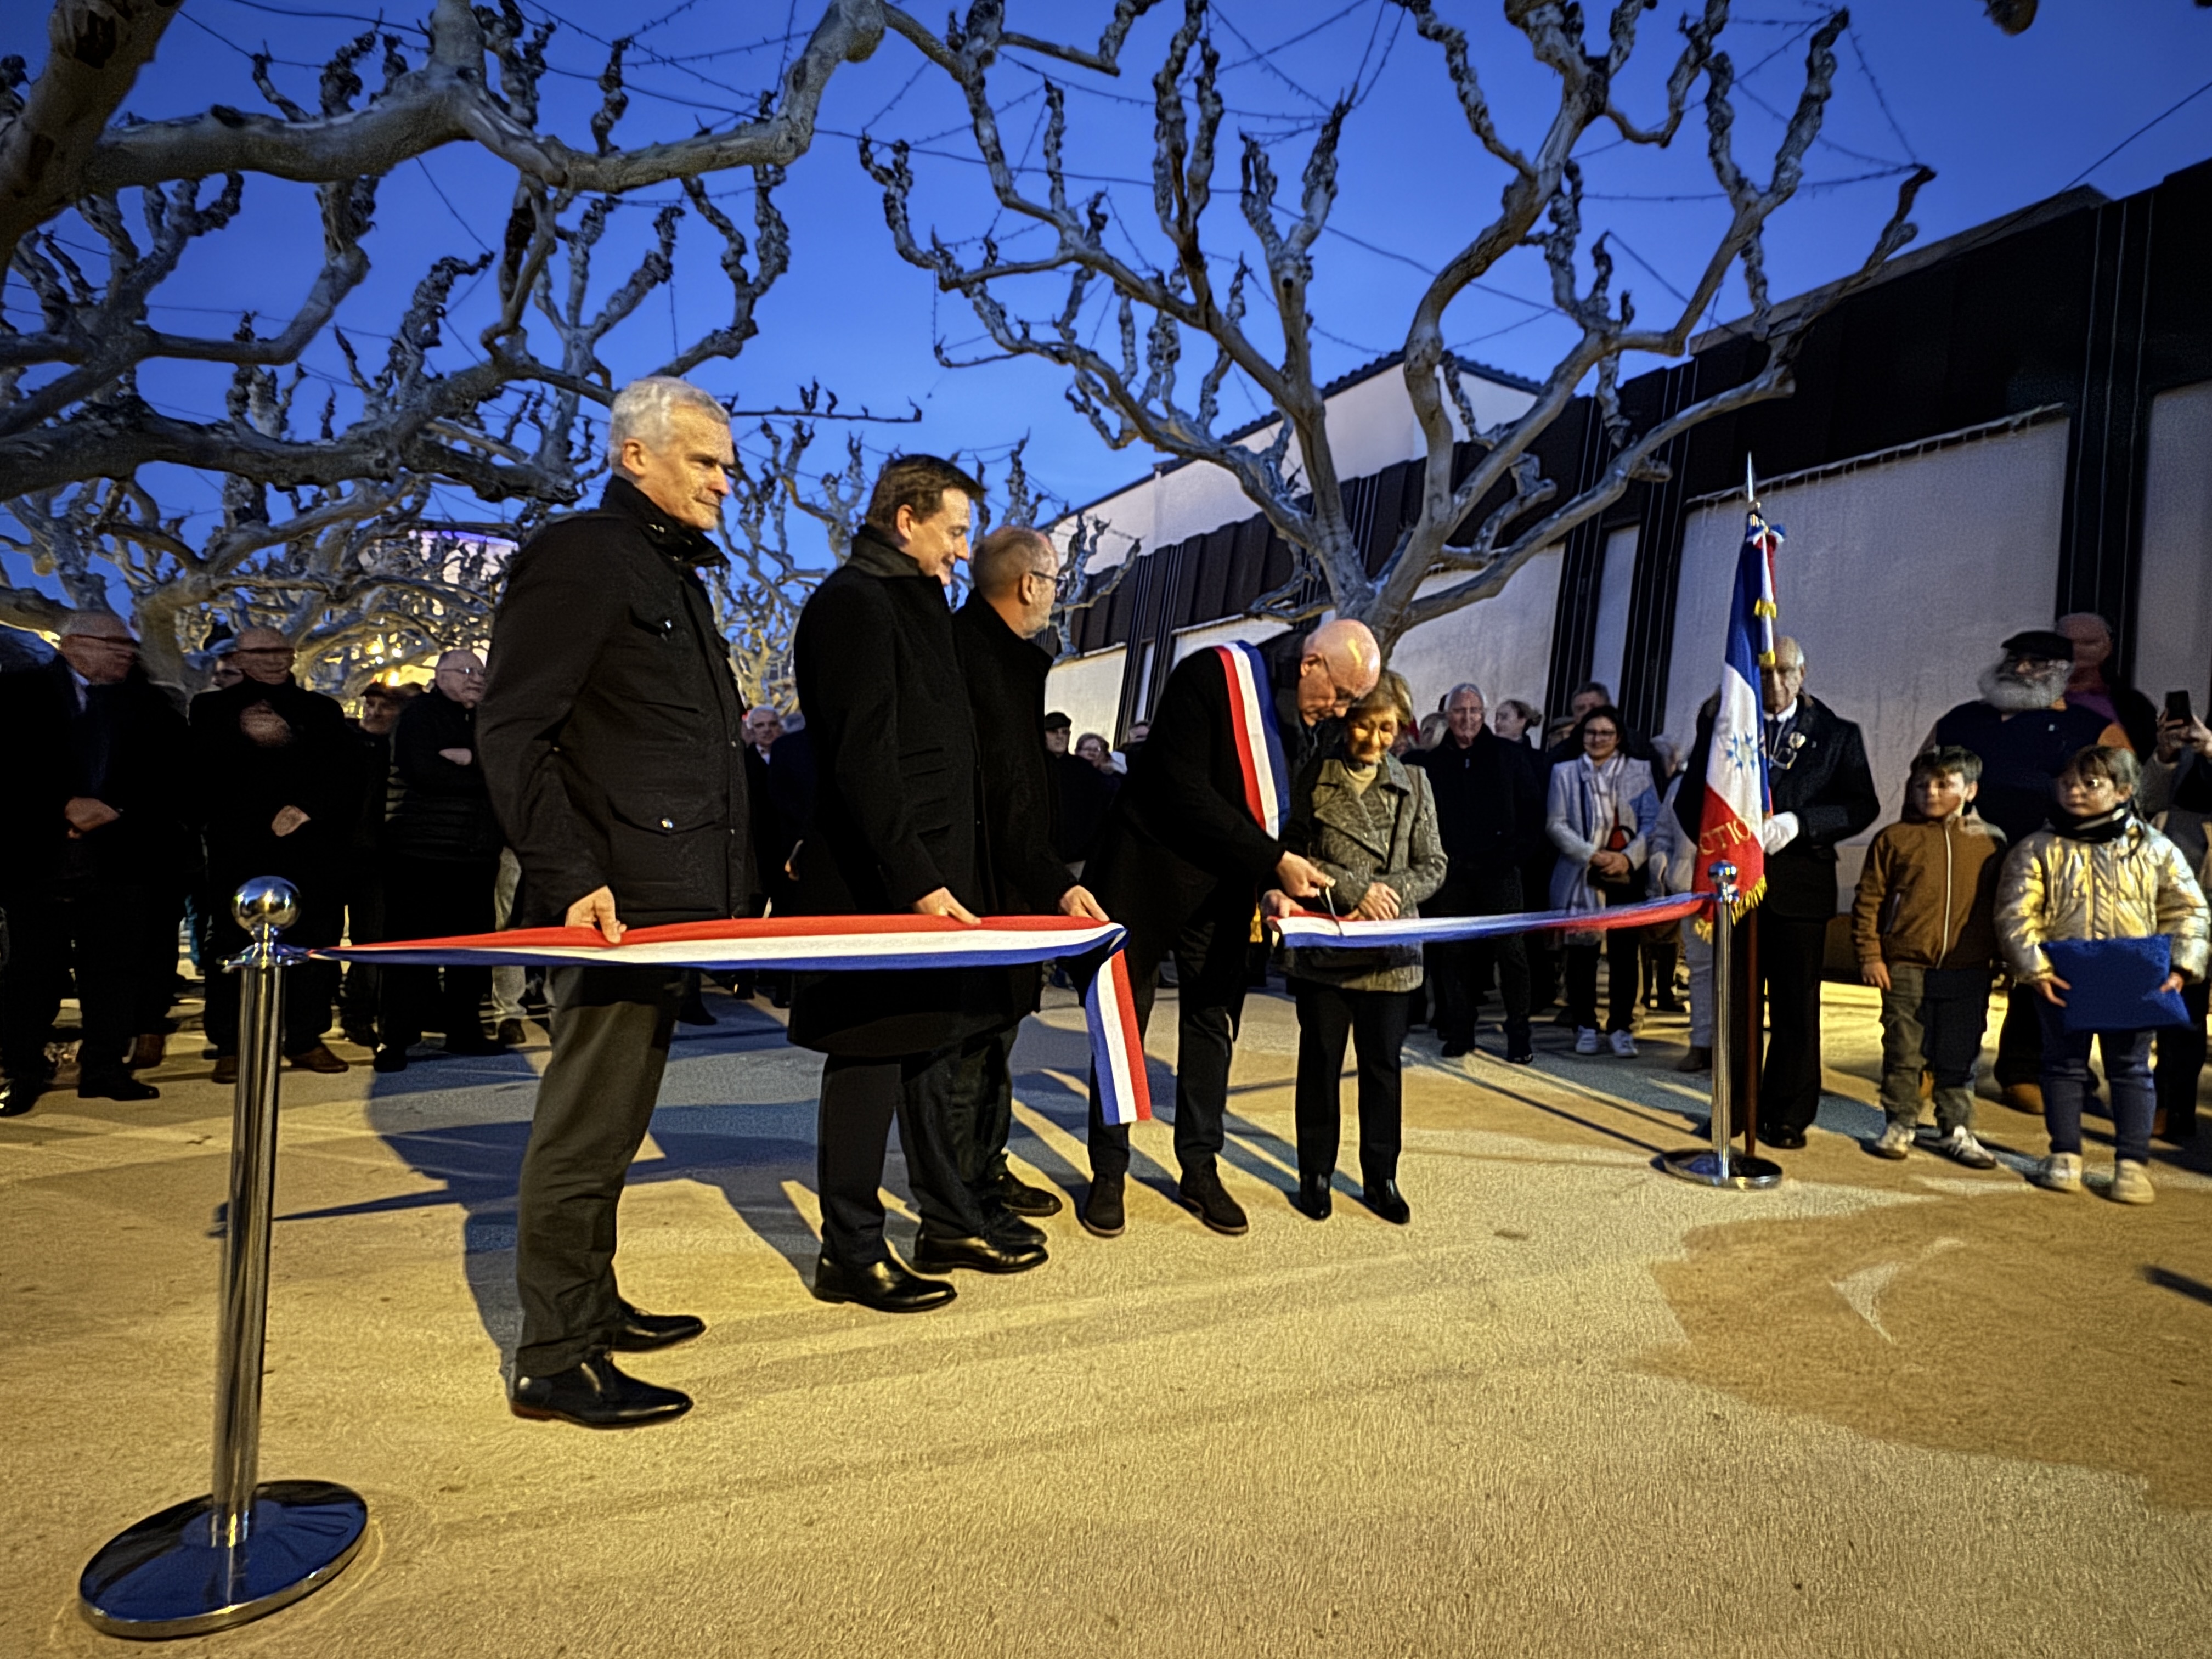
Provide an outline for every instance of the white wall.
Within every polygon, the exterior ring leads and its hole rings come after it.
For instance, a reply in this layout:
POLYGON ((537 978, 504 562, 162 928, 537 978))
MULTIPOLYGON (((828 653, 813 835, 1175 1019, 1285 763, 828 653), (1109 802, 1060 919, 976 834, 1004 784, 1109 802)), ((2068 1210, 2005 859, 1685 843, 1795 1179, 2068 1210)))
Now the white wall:
POLYGON ((1245 617, 1188 629, 1175 634, 1171 668, 1197 650, 1231 641, 1260 642, 1287 630, 1287 624, 1277 621, 1245 617))
MULTIPOLYGON (((1468 681, 1480 686, 1492 704, 1516 697, 1541 708, 1549 668, 1551 641, 1562 561, 1562 550, 1555 546, 1537 553, 1515 574, 1498 595, 1408 631, 1398 641, 1390 665, 1408 679, 1417 714, 1430 713, 1453 685, 1468 681)), ((1433 584, 1462 578, 1431 579, 1433 584)))
POLYGON ((1058 661, 1050 672, 1046 686, 1046 709, 1066 713, 1073 723, 1072 740, 1087 732, 1097 732, 1114 741, 1126 651, 1121 646, 1058 661))
POLYGON ((2212 381, 2161 393, 2153 403, 2145 507, 2143 561, 2137 605, 2133 676, 2136 686, 2161 706, 2165 691, 2186 687, 2199 714, 2212 707, 2212 381))
POLYGON ((1604 684, 1617 699, 1625 678, 1624 665, 1629 618, 1640 537, 1639 526, 1629 526, 1611 531, 1606 539, 1594 633, 1590 678, 1604 684))
MULTIPOLYGON (((1226 470, 1200 461, 1143 479, 1085 510, 1085 517, 1109 526, 1085 568, 1095 573, 1123 562, 1135 537, 1148 552, 1250 517, 1258 510, 1226 470)), ((1414 416, 1401 372, 1395 366, 1333 396, 1328 401, 1328 429, 1338 476, 1347 482, 1426 453, 1426 445, 1414 416)), ((1469 374, 1462 379, 1477 419, 1486 427, 1516 416, 1534 400, 1530 393, 1469 374)), ((1273 423, 1243 440, 1241 447, 1255 452, 1265 448, 1274 434, 1273 423)), ((1065 550, 1069 526, 1064 521, 1051 529, 1055 543, 1065 550)), ((1291 475, 1298 462, 1295 442, 1283 461, 1286 477, 1291 475)), ((1467 436, 1454 410, 1455 437, 1467 436)))
MULTIPOLYGON (((1908 763, 1936 718, 1976 695, 1976 679, 2012 631, 2050 625, 2056 589, 2068 426, 2057 419, 2020 431, 1770 491, 1763 507, 1788 536, 1777 563, 1778 631, 1799 639, 1808 658, 1808 690, 1862 728, 1885 810, 1876 827, 1899 816, 1908 763)), ((1696 708, 1717 682, 1729 593, 1745 522, 1741 503, 1724 503, 1697 511, 1686 526, 1665 730, 1686 745, 1694 731, 1696 708)), ((1860 858, 1845 848, 1844 882, 1855 883, 1860 858)))

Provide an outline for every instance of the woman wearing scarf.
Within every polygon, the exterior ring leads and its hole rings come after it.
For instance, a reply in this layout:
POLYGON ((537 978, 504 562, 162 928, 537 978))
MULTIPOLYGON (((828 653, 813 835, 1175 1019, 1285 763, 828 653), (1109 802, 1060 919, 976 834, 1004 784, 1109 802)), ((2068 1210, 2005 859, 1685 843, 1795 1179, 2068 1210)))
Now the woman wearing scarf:
POLYGON ((2166 935, 2169 969, 2158 994, 2170 995, 2205 974, 2208 904, 2175 844, 2130 810, 2140 766, 2129 750, 2092 746, 2077 752, 2055 781, 2057 803, 2045 827, 2027 836, 2007 858, 1997 894, 1997 922, 2006 966, 2018 981, 2041 998, 2043 1097, 2051 1152, 2033 1173, 2037 1184, 2057 1192, 2079 1192, 2082 1183, 2081 1117, 2091 1044, 2099 1046, 2111 1089, 2116 1160, 2108 1194, 2118 1203, 2148 1204, 2155 1196, 2147 1172, 2154 1096, 2148 1063, 2152 1030, 2069 1022, 2068 1001, 2112 1000, 2109 988, 2071 984, 2057 971, 2045 946, 2058 941, 2126 940, 2166 935))
MULTIPOLYGON (((1617 708, 1607 703, 1585 712, 1576 726, 1573 739, 1582 753, 1574 760, 1553 768, 1550 777, 1547 830, 1560 855, 1553 872, 1550 896, 1553 909, 1592 912, 1643 898, 1649 840, 1662 811, 1650 766, 1621 752, 1622 720, 1617 708)), ((1604 939, 1610 973, 1607 1026, 1613 1054, 1632 1059, 1638 1053, 1632 1033, 1637 996, 1638 945, 1634 929, 1568 933, 1564 951, 1569 1012, 1577 1029, 1576 1053, 1597 1053, 1596 973, 1601 936, 1604 939)))

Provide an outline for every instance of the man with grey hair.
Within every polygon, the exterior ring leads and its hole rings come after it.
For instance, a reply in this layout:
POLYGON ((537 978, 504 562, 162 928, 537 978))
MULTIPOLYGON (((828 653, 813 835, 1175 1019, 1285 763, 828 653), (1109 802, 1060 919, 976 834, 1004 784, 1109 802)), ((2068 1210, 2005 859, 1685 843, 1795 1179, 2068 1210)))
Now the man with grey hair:
MULTIPOLYGON (((499 822, 521 866, 521 925, 589 927, 617 943, 629 926, 734 918, 750 913, 759 887, 750 830, 742 699, 699 568, 720 562, 712 540, 735 454, 726 413, 708 393, 658 376, 625 387, 615 398, 609 438, 612 474, 599 509, 556 521, 517 553, 494 626, 490 672, 474 727, 482 769, 499 822)), ((704 1322, 690 1315, 647 1315, 622 1297, 613 1269, 618 1199, 656 1102, 685 978, 680 968, 568 966, 550 972, 552 1051, 540 1085, 517 1197, 516 1272, 523 1320, 509 1400, 516 1415, 611 1428, 669 1419, 690 1409, 690 1397, 623 1374, 610 1354, 658 1349, 700 1334, 704 1322)))
MULTIPOLYGON (((1502 915, 1526 909, 1520 868, 1546 841, 1546 795, 1534 751, 1524 744, 1506 743, 1487 727, 1486 702, 1480 687, 1463 682, 1443 700, 1448 732, 1434 748, 1409 754, 1406 761, 1427 771, 1435 802, 1439 835, 1450 862, 1446 884, 1423 908, 1425 915, 1458 916, 1502 915)), ((1529 1064, 1534 1058, 1530 1025, 1530 975, 1523 940, 1516 933, 1496 939, 1433 945, 1427 953, 1437 990, 1436 1028, 1445 1058, 1466 1055, 1474 1047, 1477 1005, 1494 965, 1504 1013, 1504 1057, 1514 1064, 1529 1064)))

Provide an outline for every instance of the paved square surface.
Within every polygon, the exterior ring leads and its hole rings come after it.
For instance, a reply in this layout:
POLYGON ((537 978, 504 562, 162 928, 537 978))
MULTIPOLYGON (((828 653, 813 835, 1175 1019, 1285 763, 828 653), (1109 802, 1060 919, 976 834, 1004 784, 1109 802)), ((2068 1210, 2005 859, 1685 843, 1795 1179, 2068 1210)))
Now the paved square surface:
MULTIPOLYGON (((608 1436, 509 1417, 500 1370, 514 1334, 512 1188, 544 1044, 500 1060, 424 1060, 397 1077, 286 1075, 262 1474, 348 1482, 372 1504, 370 1540, 337 1585, 261 1625, 173 1647, 212 1655, 937 1655, 2212 1653, 2212 1178, 2162 1155, 2150 1209, 2033 1190, 2020 1171, 2044 1147, 2039 1122, 1982 1103, 1999 1171, 1873 1159, 1874 994, 1829 987, 1830 1099, 1780 1191, 1716 1194, 1666 1178, 1651 1162, 1703 1125, 1703 1080, 1677 1077, 1680 1021, 1654 1020, 1640 1060, 1578 1059, 1547 1025, 1534 1070, 1439 1058, 1425 1031, 1408 1051, 1405 1230, 1360 1207, 1351 1125, 1334 1219, 1317 1226, 1289 1207, 1294 1017, 1279 996, 1255 996, 1237 1057, 1226 1178, 1254 1217, 1249 1237, 1218 1239, 1175 1206, 1169 1127, 1141 1127, 1128 1233, 1106 1243, 1056 1217, 1049 1266, 1010 1280, 963 1275, 951 1309, 905 1320, 812 1302, 815 1058, 787 1048, 765 1006, 710 997, 720 1024, 684 1035, 623 1212, 623 1285, 644 1307, 703 1314, 708 1334, 634 1367, 699 1399, 678 1425, 608 1436)), ((73 1610, 76 1573, 113 1531, 207 1487, 217 1247, 230 1109, 191 1034, 174 1039, 156 1103, 80 1103, 66 1087, 0 1129, 9 1524, 0 1529, 0 1654, 162 1651, 95 1635, 73 1610)), ((1080 1194, 1084 1049, 1075 1009, 1033 1020, 1018 1053, 1016 1156, 1036 1180, 1080 1194)), ((1162 1001, 1154 1088, 1170 1101, 1174 1003, 1162 1001)))

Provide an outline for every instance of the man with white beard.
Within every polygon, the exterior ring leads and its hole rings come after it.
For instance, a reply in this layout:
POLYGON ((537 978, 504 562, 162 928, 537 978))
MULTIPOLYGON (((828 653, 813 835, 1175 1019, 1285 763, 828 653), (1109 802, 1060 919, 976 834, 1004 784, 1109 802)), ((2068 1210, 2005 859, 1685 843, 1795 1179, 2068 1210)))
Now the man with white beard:
MULTIPOLYGON (((2053 803, 2052 781, 2078 750, 2097 744, 2122 749, 2130 746, 2122 728, 2090 708, 2069 705, 2064 693, 2074 670, 2074 641, 2059 631, 2036 629, 2015 634, 2002 642, 2002 659, 1979 677, 1980 699, 1956 706, 1937 720, 1923 745, 1923 752, 1943 745, 1962 745, 1981 758, 1984 771, 1975 805, 1984 820, 1998 827, 2014 847, 2043 825, 2053 803)), ((2023 1111, 2041 1112, 2040 1034, 2032 991, 2015 987, 2001 1033, 1995 1075, 2006 1103, 2023 1111)))

